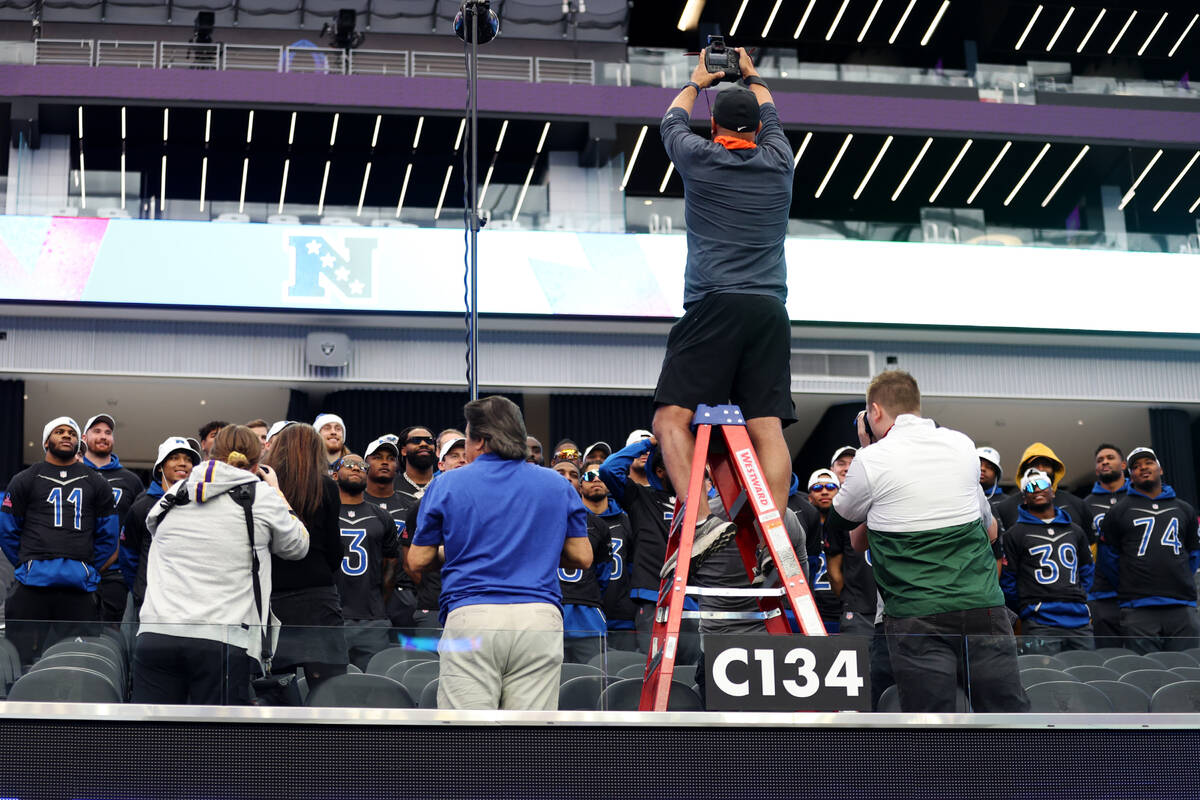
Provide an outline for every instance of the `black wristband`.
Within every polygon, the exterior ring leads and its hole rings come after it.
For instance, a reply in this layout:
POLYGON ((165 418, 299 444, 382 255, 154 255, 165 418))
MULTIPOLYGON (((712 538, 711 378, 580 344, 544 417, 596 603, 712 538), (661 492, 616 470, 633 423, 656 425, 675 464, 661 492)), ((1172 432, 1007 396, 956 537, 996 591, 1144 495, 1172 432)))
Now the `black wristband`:
POLYGON ((769 89, 765 81, 756 75, 752 76, 747 76, 743 78, 743 84, 747 86, 754 85, 760 85, 765 89, 769 89))
POLYGON ((696 90, 697 95, 701 92, 701 87, 696 83, 692 81, 689 81, 681 87, 681 91, 687 87, 691 87, 696 90))

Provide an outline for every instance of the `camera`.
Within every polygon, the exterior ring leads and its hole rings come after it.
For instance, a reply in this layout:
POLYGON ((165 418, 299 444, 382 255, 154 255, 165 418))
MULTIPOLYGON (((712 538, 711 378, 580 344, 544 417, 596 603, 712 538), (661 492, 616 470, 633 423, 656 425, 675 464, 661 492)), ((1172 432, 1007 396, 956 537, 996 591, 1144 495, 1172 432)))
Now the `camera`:
POLYGON ((737 82, 741 77, 739 55, 735 50, 727 47, 723 36, 716 36, 710 35, 707 39, 707 45, 704 51, 704 64, 709 73, 725 72, 720 81, 737 82))

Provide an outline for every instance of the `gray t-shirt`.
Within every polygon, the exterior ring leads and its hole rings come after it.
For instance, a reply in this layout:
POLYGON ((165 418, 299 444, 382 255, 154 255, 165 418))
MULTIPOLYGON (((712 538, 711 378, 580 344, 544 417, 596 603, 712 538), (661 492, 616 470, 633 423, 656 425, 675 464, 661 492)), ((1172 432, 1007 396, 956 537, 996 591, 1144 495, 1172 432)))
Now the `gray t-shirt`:
POLYGON ((684 307, 711 293, 771 294, 786 302, 787 287, 784 243, 791 200, 793 168, 791 148, 782 130, 774 104, 768 103, 760 105, 761 128, 754 148, 732 150, 690 131, 688 114, 679 108, 668 109, 659 129, 667 153, 684 182, 688 253, 685 274, 684 307))

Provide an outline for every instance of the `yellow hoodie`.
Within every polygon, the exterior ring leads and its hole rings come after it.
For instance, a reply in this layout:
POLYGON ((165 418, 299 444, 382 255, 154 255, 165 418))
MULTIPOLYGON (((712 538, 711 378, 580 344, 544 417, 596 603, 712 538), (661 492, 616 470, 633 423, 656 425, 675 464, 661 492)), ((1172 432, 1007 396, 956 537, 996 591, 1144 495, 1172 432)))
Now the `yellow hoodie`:
POLYGON ((1017 472, 1017 481, 1019 487, 1021 479, 1030 462, 1038 458, 1046 458, 1055 463, 1051 477, 1053 490, 1057 491, 1059 484, 1066 474, 1065 466, 1050 447, 1040 442, 1035 442, 1027 447, 1022 456, 1017 472))

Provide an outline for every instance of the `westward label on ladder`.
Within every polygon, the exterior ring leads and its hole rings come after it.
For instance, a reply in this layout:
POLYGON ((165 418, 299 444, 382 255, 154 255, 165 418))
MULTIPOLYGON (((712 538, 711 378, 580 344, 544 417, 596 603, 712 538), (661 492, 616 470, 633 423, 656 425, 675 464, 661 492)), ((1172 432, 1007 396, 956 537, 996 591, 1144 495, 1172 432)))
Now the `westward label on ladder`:
POLYGON ((780 517, 779 511, 775 509, 771 495, 764 479, 759 470, 756 458, 752 450, 747 448, 736 452, 735 456, 746 477, 747 492, 764 522, 780 517))
POLYGON ((869 675, 869 638, 846 635, 827 637, 777 636, 753 634, 706 636, 705 643, 706 709, 717 711, 871 711, 871 698, 869 675))

